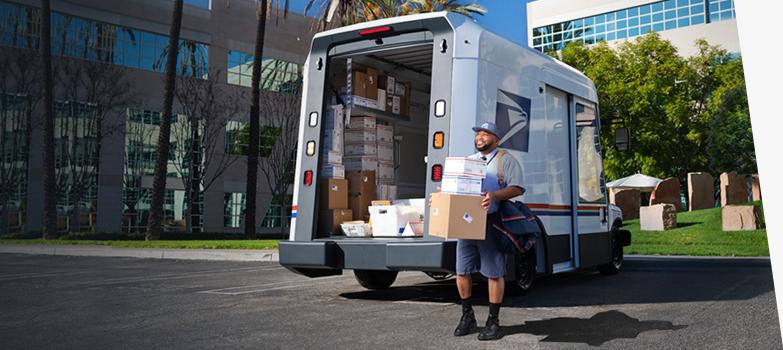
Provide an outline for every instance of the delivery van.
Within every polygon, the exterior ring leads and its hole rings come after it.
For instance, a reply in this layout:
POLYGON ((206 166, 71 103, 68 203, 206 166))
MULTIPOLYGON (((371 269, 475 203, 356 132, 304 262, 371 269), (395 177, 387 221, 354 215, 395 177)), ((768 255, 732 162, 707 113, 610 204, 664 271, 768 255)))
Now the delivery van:
POLYGON ((372 289, 387 288, 393 283, 399 271, 422 271, 439 280, 455 272, 456 240, 429 235, 429 195, 440 189, 446 157, 463 157, 475 153, 472 126, 492 121, 505 133, 500 146, 521 164, 525 194, 519 198, 532 209, 543 232, 529 254, 509 259, 506 279, 517 289, 527 290, 536 276, 592 268, 611 274, 621 270, 624 246, 630 245, 630 232, 621 229, 620 209, 608 204, 599 137, 600 124, 598 98, 593 82, 577 70, 553 58, 503 38, 487 30, 468 17, 453 13, 439 12, 391 18, 343 27, 316 34, 305 66, 290 237, 279 244, 280 264, 295 272, 311 277, 340 274, 350 268, 362 286, 372 289))

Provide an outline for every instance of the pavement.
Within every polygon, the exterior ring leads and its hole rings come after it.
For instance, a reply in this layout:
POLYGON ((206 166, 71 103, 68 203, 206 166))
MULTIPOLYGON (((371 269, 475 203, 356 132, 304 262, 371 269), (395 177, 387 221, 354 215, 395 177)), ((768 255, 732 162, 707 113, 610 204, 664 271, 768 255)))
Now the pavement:
MULTIPOLYGON (((380 348, 422 349, 519 349, 782 349, 769 259, 627 257, 622 273, 610 277, 591 272, 568 273, 538 279, 528 296, 507 296, 500 316, 507 335, 496 342, 478 342, 475 333, 461 338, 451 336, 460 314, 453 280, 434 281, 420 272, 401 272, 392 288, 373 292, 362 288, 347 270, 343 275, 312 279, 297 275, 273 262, 254 262, 8 254, 0 254, 0 335, 2 349, 76 349, 95 348, 238 349, 357 349, 380 348)), ((486 287, 477 282, 474 292, 475 309, 481 325, 487 314, 486 287)))
POLYGON ((263 262, 279 261, 277 250, 254 250, 232 249, 174 249, 152 248, 120 248, 105 246, 77 245, 37 244, 0 244, 0 253, 30 254, 64 256, 122 257, 141 258, 168 259, 191 260, 234 261, 252 261, 263 262))

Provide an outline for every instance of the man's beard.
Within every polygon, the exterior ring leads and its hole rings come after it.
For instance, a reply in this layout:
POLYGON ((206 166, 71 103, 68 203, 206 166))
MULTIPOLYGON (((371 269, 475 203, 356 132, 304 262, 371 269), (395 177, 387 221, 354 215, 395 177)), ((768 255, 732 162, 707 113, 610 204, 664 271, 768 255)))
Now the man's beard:
POLYGON ((492 144, 488 143, 485 143, 483 146, 479 147, 475 142, 474 144, 475 148, 480 152, 484 152, 491 149, 492 148, 492 144))

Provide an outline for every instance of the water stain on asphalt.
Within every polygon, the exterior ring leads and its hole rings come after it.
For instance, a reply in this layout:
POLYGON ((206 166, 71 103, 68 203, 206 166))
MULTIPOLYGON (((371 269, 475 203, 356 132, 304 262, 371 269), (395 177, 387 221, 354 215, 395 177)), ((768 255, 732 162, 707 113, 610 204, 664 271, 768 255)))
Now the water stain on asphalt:
POLYGON ((658 330, 676 331, 687 327, 687 325, 675 325, 670 321, 652 320, 641 321, 616 310, 611 310, 598 313, 589 318, 561 317, 557 318, 526 322, 521 325, 503 327, 506 335, 517 334, 531 334, 540 336, 545 335, 541 342, 583 343, 593 346, 598 346, 615 339, 632 339, 638 337, 643 332, 658 330))

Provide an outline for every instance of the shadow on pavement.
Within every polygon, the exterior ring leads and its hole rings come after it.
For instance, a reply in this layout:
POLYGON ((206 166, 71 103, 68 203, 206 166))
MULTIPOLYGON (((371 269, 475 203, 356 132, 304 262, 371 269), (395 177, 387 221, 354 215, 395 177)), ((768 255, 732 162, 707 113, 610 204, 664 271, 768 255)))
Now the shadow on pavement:
POLYGON ((657 330, 670 330, 674 331, 688 327, 684 325, 675 325, 671 322, 667 321, 652 320, 642 321, 615 310, 611 310, 598 313, 589 318, 580 318, 564 317, 526 322, 521 325, 503 327, 505 335, 519 334, 523 333, 546 337, 539 341, 544 342, 584 343, 593 346, 599 346, 606 342, 616 339, 633 339, 643 332, 657 330))
MULTIPOLYGON (((769 259, 712 259, 644 257, 626 261, 622 270, 618 275, 604 276, 592 271, 576 272, 550 276, 537 279, 529 293, 523 296, 506 295, 503 307, 550 307, 685 302, 727 300, 747 300, 774 290, 769 259)), ((394 286, 385 290, 364 290, 340 294, 343 298, 388 301, 412 301, 454 303, 458 302, 456 287, 453 280, 422 283, 409 286, 394 286)), ((474 305, 487 305, 486 283, 474 278, 474 305)))

